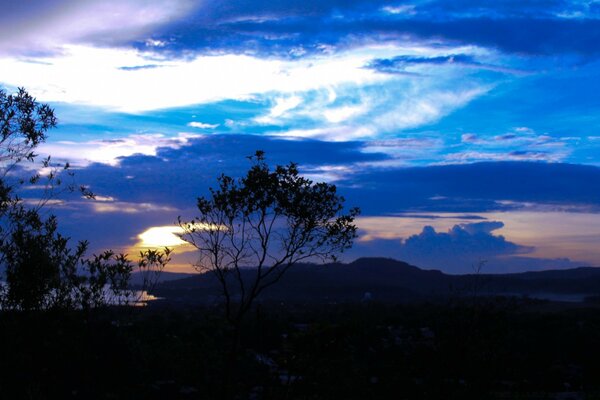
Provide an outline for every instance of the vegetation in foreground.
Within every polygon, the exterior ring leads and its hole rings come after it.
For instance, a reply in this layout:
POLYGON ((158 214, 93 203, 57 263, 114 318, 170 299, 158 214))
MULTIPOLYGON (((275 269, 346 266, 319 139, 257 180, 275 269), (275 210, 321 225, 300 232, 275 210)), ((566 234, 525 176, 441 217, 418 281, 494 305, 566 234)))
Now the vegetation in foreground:
MULTIPOLYGON (((245 322, 241 353, 231 394, 240 399, 380 399, 395 398, 417 399, 550 398, 598 398, 600 394, 600 334, 600 312, 592 306, 539 312, 544 303, 504 298, 498 298, 484 303, 390 305, 378 304, 346 304, 323 306, 260 305, 245 322)), ((79 399, 179 398, 186 399, 211 399, 220 397, 229 346, 229 326, 221 310, 208 308, 170 309, 157 304, 146 308, 117 308, 93 311, 7 313, 0 315, 0 342, 3 346, 0 367, 0 392, 3 398, 22 399, 68 398, 79 399)))

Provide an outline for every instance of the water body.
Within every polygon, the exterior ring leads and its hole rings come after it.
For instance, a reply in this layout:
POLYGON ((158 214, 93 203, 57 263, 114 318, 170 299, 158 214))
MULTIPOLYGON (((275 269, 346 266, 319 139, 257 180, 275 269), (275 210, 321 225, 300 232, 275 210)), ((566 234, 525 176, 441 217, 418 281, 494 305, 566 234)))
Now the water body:
POLYGON ((522 293, 501 293, 500 295, 504 296, 525 297, 532 299, 543 300, 557 302, 579 303, 583 303, 589 295, 587 294, 568 294, 546 293, 530 293, 526 294, 522 293))
MULTIPOLYGON (((103 295, 105 300, 108 305, 125 305, 139 307, 143 307, 149 304, 148 302, 160 299, 144 290, 132 290, 126 295, 121 295, 117 296, 111 291, 108 285, 104 288, 104 293, 103 295)), ((7 288, 7 283, 3 281, 0 281, 0 290, 7 288)), ((2 304, 0 304, 0 311, 2 308, 2 304)))

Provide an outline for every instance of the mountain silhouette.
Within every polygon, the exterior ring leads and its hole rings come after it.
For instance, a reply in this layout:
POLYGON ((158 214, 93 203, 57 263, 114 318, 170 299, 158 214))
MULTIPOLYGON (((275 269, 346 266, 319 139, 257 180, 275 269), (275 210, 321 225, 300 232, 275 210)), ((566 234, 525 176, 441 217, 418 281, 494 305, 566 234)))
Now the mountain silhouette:
MULTIPOLYGON (((293 267, 285 274, 281 281, 264 291, 261 295, 262 301, 287 301, 307 303, 362 301, 367 298, 378 301, 393 302, 413 301, 452 295, 469 296, 475 293, 486 295, 526 295, 551 294, 592 296, 600 293, 600 268, 586 267, 564 270, 553 270, 505 274, 484 274, 450 275, 437 270, 425 270, 401 261, 387 258, 360 258, 350 263, 310 264, 300 264, 293 267)), ((190 303, 208 303, 218 301, 220 294, 220 289, 218 283, 212 274, 208 273, 162 283, 152 293, 170 301, 190 303)), ((254 271, 249 269, 241 272, 245 282, 251 282, 254 271)))

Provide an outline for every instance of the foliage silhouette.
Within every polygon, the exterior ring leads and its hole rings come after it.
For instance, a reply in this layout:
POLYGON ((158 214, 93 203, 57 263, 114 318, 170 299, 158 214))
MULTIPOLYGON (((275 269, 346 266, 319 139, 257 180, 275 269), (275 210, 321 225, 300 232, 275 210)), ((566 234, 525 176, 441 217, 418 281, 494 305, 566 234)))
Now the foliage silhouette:
MULTIPOLYGON (((228 373, 234 368, 239 344, 241 323, 255 301, 264 290, 280 281, 288 269, 302 261, 335 259, 336 255, 351 246, 357 229, 353 222, 359 211, 356 207, 344 215, 343 208, 344 198, 337 194, 336 186, 326 183, 315 183, 299 174, 298 166, 293 163, 271 169, 265 160, 264 152, 258 151, 252 156, 248 157, 252 164, 244 177, 237 179, 223 174, 218 179, 218 188, 210 188, 210 196, 197 198, 199 216, 190 221, 178 220, 183 231, 182 238, 198 250, 199 258, 195 266, 199 271, 212 273, 219 283, 224 299, 225 315, 232 328, 231 360, 228 373)), ((229 383, 227 377, 224 383, 227 391, 229 383)))
POLYGON ((197 205, 199 216, 190 221, 178 220, 183 232, 181 238, 199 250, 199 258, 195 266, 200 272, 212 272, 220 283, 225 300, 226 316, 229 321, 235 323, 251 308, 253 302, 266 288, 277 283, 289 268, 301 261, 318 259, 322 260, 335 259, 337 254, 349 248, 356 235, 356 226, 352 223, 360 211, 355 207, 346 214, 342 214, 344 198, 338 195, 335 185, 314 182, 299 175, 298 167, 294 163, 271 170, 265 161, 264 153, 258 150, 255 155, 250 157, 252 164, 244 178, 236 179, 223 174, 218 179, 218 188, 210 190, 211 196, 198 198, 197 205), (248 271, 252 271, 250 279, 244 279, 248 271))
POLYGON ((41 104, 24 89, 20 87, 16 94, 8 94, 0 88, 0 272, 4 271, 4 276, 0 275, 0 309, 9 310, 84 309, 116 303, 128 303, 135 300, 129 287, 129 280, 133 271, 138 270, 150 277, 149 271, 161 271, 169 261, 170 250, 148 250, 141 252, 139 261, 135 264, 125 255, 107 251, 86 259, 85 254, 89 246, 88 241, 80 241, 73 250, 69 245, 69 239, 59 233, 56 216, 46 216, 42 211, 49 201, 66 192, 78 192, 87 198, 94 198, 94 194, 86 187, 75 185, 69 164, 52 164, 50 157, 43 159, 39 165, 23 166, 24 161, 35 163, 37 156, 35 149, 47 139, 46 132, 57 125, 57 119, 52 108, 46 104, 41 104), (43 187, 41 198, 25 202, 18 194, 19 189, 26 185, 43 187), (36 167, 46 173, 31 172, 36 167))

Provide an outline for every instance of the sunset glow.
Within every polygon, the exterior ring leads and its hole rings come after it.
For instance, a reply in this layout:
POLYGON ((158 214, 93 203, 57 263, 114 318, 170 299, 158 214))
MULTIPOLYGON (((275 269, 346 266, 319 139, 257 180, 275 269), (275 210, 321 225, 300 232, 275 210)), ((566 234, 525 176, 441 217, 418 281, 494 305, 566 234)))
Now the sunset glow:
POLYGON ((137 236, 140 240, 139 246, 146 248, 176 247, 188 244, 179 237, 183 232, 183 228, 172 226, 162 226, 160 227, 154 227, 150 228, 137 236))

